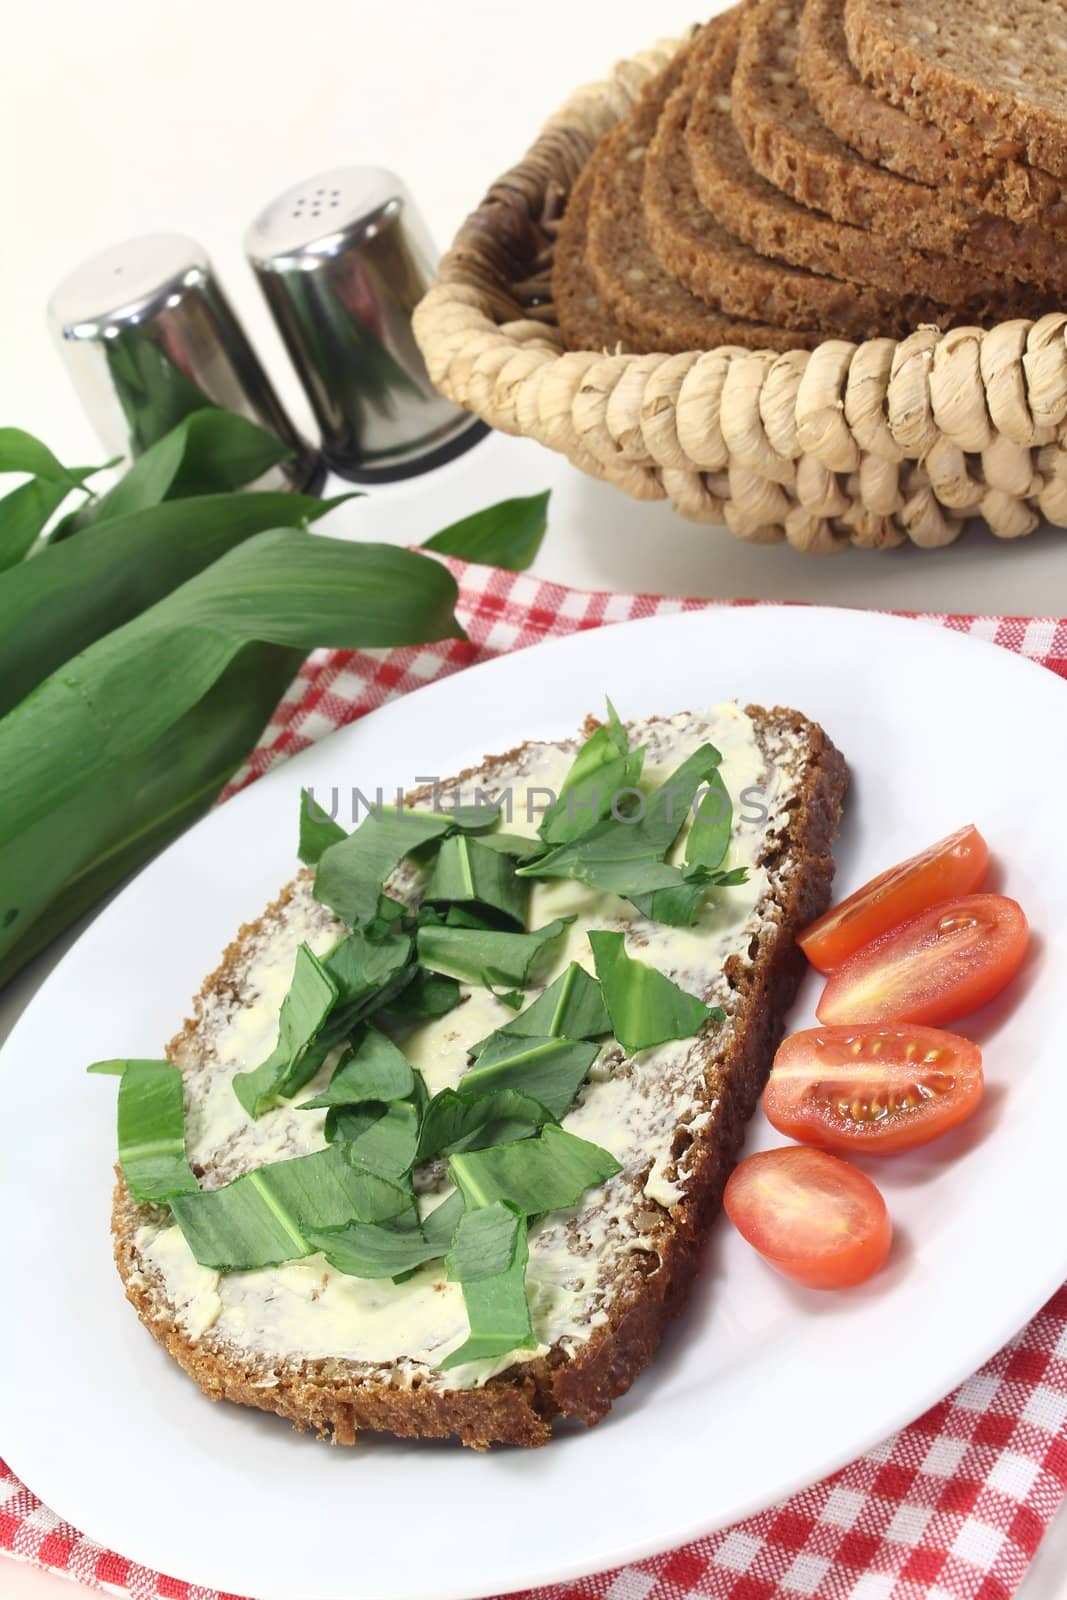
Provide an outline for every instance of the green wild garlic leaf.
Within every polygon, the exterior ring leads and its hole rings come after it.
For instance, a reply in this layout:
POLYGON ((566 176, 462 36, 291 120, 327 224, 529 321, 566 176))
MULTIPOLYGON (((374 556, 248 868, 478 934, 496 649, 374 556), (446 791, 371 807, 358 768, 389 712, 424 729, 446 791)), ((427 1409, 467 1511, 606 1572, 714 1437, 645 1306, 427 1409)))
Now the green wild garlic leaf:
POLYGON ((707 788, 696 807, 693 820, 686 843, 685 857, 687 864, 714 870, 720 868, 729 846, 732 832, 733 812, 732 801, 717 764, 706 780, 707 788))
POLYGON ((301 796, 298 856, 301 862, 307 865, 317 865, 326 849, 348 837, 345 831, 315 800, 310 789, 301 789, 301 796))
POLYGON ((427 923, 420 928, 416 938, 420 963, 434 971, 441 971, 474 985, 525 987, 531 970, 544 950, 561 935, 574 918, 566 916, 528 933, 501 931, 478 926, 472 917, 445 924, 427 923))
MULTIPOLYGON (((187 505, 179 502, 157 506, 103 523, 88 537, 48 543, 34 553, 34 557, 4 573, 0 586, 0 716, 7 712, 64 663, 156 603, 239 544, 264 531, 315 522, 347 497, 327 501, 280 491, 199 497, 194 520, 187 505)), ((3 564, 3 537, 0 533, 0 568, 3 564)))
POLYGON ((129 1192, 137 1203, 165 1202, 178 1195, 196 1193, 199 1187, 186 1157, 182 1073, 167 1060, 124 1060, 94 1063, 88 1071, 120 1075, 117 1113, 119 1162, 129 1192))
POLYGON ((270 672, 268 706, 275 703, 309 648, 323 646, 350 648, 442 638, 460 631, 452 613, 457 589, 451 575, 435 560, 393 547, 336 540, 285 528, 254 535, 135 618, 101 637, 65 663, 0 720, 0 971, 10 975, 38 943, 45 918, 55 932, 67 917, 67 901, 82 906, 146 857, 170 827, 170 838, 207 806, 263 730, 265 693, 257 677, 270 672), (180 768, 181 784, 163 782, 161 750, 180 768), (198 713, 209 701, 214 708, 211 729, 197 726, 198 713), (217 751, 210 763, 200 743, 209 731, 217 751), (161 816, 162 785, 167 789, 167 812, 161 816), (285 673, 270 665, 279 653, 285 673))
POLYGON ((718 1008, 709 1008, 695 996, 683 990, 658 970, 628 956, 625 950, 625 937, 621 932, 593 931, 589 936, 599 980, 616 1039, 629 1054, 671 1041, 695 1036, 708 1020, 722 1020, 723 1014, 718 1008))
POLYGON ((281 1006, 278 1039, 274 1049, 266 1061, 253 1070, 236 1074, 233 1080, 234 1094, 251 1117, 258 1118, 281 1097, 295 1093, 309 1077, 302 1075, 306 1055, 338 999, 338 988, 329 972, 305 943, 298 949, 291 986, 281 1006))
POLYGON ((368 1101, 388 1102, 407 1099, 413 1092, 415 1083, 413 1070, 400 1050, 388 1037, 371 1027, 367 1027, 360 1042, 343 1057, 325 1090, 318 1096, 300 1103, 303 1110, 353 1105, 368 1101))
POLYGON ((467 1094, 461 1084, 460 1090, 445 1088, 430 1099, 422 1118, 417 1157, 417 1162, 528 1138, 554 1118, 548 1109, 528 1096, 509 1089, 467 1094))
POLYGON ((490 1040, 501 1034, 513 1037, 566 1037, 572 1039, 594 1039, 610 1032, 611 1025, 598 983, 578 962, 571 962, 566 970, 535 1000, 517 1016, 474 1045, 470 1053, 478 1056, 490 1040))
POLYGON ((386 1024, 400 1028, 443 1017, 459 1005, 462 995, 458 980, 416 965, 409 980, 395 997, 383 1008, 373 1013, 386 1024))
POLYGON ((11 426, 2 426, 0 430, 0 474, 23 473, 73 489, 82 485, 87 478, 115 463, 111 462, 96 467, 66 468, 44 442, 25 430, 11 426))
POLYGON ((722 759, 711 745, 704 745, 684 761, 646 800, 643 808, 626 818, 607 817, 576 838, 517 869, 520 876, 544 878, 575 878, 593 886, 625 894, 628 872, 637 893, 667 884, 651 881, 657 868, 664 868, 664 857, 684 825, 697 790, 722 759))
POLYGON ((598 1044, 561 1037, 512 1036, 502 1032, 490 1037, 478 1058, 477 1065, 464 1074, 458 1086, 465 1096, 510 1089, 541 1103, 558 1121, 567 1113, 599 1052, 598 1044))
POLYGON ((479 834, 479 842, 484 847, 514 857, 520 861, 524 861, 540 853, 544 848, 542 842, 538 839, 510 833, 506 831, 498 831, 479 834))
POLYGON ((170 501, 209 494, 230 493, 261 477, 269 468, 291 455, 291 450, 270 433, 240 415, 216 407, 206 406, 192 413, 138 455, 112 489, 78 513, 64 533, 70 533, 170 501))
POLYGON ((379 928, 372 937, 368 930, 357 930, 343 938, 326 956, 323 966, 338 989, 338 1013, 331 1020, 331 1029, 344 1037, 362 1017, 384 1005, 393 1003, 409 981, 413 941, 401 926, 395 925, 379 928))
POLYGON ((527 497, 514 498, 494 504, 447 527, 425 541, 422 548, 459 557, 465 560, 515 571, 524 571, 535 559, 547 527, 547 509, 550 491, 527 497))
POLYGON ((464 1208, 462 1196, 455 1191, 420 1221, 414 1211, 404 1212, 394 1218, 375 1224, 351 1223, 341 1228, 308 1230, 307 1237, 316 1249, 321 1250, 332 1267, 346 1275, 373 1279, 394 1278, 411 1272, 430 1261, 444 1257, 450 1246, 464 1208))
POLYGON ((355 830, 326 849, 319 860, 314 887, 314 896, 352 928, 375 917, 381 888, 404 858, 457 830, 479 832, 495 825, 499 818, 499 809, 487 803, 469 807, 455 807, 447 813, 383 806, 373 808, 355 830))
POLYGON ((601 1185, 623 1169, 611 1154, 549 1122, 538 1136, 453 1156, 449 1162, 449 1174, 470 1208, 489 1205, 501 1199, 530 1215, 575 1206, 587 1188, 601 1185))
POLYGON ((431 841, 442 838, 452 827, 451 818, 430 812, 383 807, 378 811, 371 812, 353 832, 326 849, 319 860, 314 886, 314 897, 327 906, 344 922, 353 928, 376 917, 382 887, 404 858, 431 841))
POLYGON ((629 897, 637 909, 651 921, 671 926, 692 926, 709 890, 716 887, 735 887, 747 881, 747 869, 741 868, 710 872, 700 866, 689 870, 678 885, 657 890, 647 895, 633 894, 629 897))
POLYGON ((349 1160, 399 1184, 406 1185, 417 1155, 420 1125, 420 1111, 414 1103, 409 1100, 384 1104, 334 1107, 328 1111, 325 1132, 329 1144, 344 1144, 349 1160))
POLYGON ((467 1340, 438 1365, 444 1371, 470 1361, 498 1357, 513 1350, 534 1348, 537 1342, 533 1332, 525 1282, 528 1253, 526 1217, 518 1210, 500 1201, 481 1209, 464 1212, 445 1262, 448 1278, 461 1284, 470 1329, 467 1340))
POLYGON ((441 844, 424 896, 424 904, 455 904, 477 907, 520 929, 524 926, 525 909, 529 891, 528 885, 517 878, 514 865, 509 856, 486 847, 480 839, 459 833, 446 838, 441 844))
POLYGON ((33 478, 0 497, 0 572, 16 569, 34 546, 48 521, 70 493, 70 487, 62 483, 49 482, 39 478, 33 478))
POLYGON ((548 845, 557 845, 574 840, 608 815, 617 799, 622 805, 622 791, 634 789, 640 780, 645 750, 630 751, 626 733, 610 700, 607 700, 609 723, 596 729, 580 748, 562 783, 559 797, 543 814, 538 830, 541 840, 548 845))
POLYGON ((197 1262, 219 1271, 254 1270, 302 1258, 314 1250, 307 1232, 354 1222, 375 1223, 394 1218, 414 1207, 410 1191, 352 1162, 340 1144, 314 1154, 265 1165, 218 1189, 174 1197, 171 1210, 197 1262))

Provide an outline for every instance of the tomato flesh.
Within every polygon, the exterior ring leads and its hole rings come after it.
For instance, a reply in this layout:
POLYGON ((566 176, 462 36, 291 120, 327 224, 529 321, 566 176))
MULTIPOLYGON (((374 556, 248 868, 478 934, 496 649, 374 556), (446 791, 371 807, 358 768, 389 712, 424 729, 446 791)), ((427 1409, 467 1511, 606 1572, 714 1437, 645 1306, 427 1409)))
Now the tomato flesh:
POLYGON ((1013 900, 995 894, 976 894, 938 904, 860 950, 830 975, 815 1013, 825 1024, 914 1022, 939 1027, 978 1008, 994 997, 1018 971, 1028 947, 1028 925, 1021 907, 1013 900))
POLYGON ((922 1145, 960 1125, 980 1104, 984 1087, 981 1052, 972 1042, 941 1030, 913 1025, 870 1027, 860 1025, 816 1028, 794 1034, 780 1046, 762 1102, 766 1116, 779 1133, 821 1148, 855 1153, 890 1154, 922 1145))
POLYGON ((988 870, 989 852, 986 842, 974 825, 967 825, 907 860, 887 869, 835 906, 807 928, 798 940, 809 960, 820 972, 831 973, 861 947, 938 902, 972 893, 980 887, 988 870))
POLYGON ((782 1275, 808 1287, 823 1289, 850 1287, 865 1281, 883 1265, 892 1243, 892 1226, 884 1200, 874 1183, 851 1164, 822 1150, 793 1145, 752 1155, 741 1162, 728 1181, 723 1199, 726 1212, 743 1237, 782 1275))

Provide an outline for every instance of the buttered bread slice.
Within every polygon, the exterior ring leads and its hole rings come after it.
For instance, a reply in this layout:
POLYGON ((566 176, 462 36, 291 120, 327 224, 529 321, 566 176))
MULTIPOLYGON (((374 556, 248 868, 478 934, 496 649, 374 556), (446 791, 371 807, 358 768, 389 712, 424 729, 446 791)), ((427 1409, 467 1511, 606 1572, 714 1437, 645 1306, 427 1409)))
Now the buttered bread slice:
MULTIPOLYGON (((474 1319, 452 1252, 391 1276, 356 1276, 318 1252, 251 1270, 218 1270, 200 1259, 166 1203, 137 1203, 120 1175, 112 1214, 116 1260, 129 1297, 146 1326, 207 1394, 273 1412, 346 1444, 365 1428, 407 1436, 455 1436, 470 1446, 544 1444, 559 1417, 598 1422, 654 1356, 667 1322, 684 1302, 722 1190, 766 1078, 802 965, 793 935, 828 906, 833 868, 831 849, 846 784, 845 762, 819 726, 798 713, 729 704, 612 727, 612 735, 643 751, 643 773, 627 788, 648 794, 711 746, 732 810, 719 875, 701 874, 692 920, 637 893, 631 899, 574 876, 528 876, 527 930, 563 925, 523 978, 521 997, 491 980, 461 983, 451 1010, 415 1024, 387 1004, 373 1017, 420 1082, 418 1106, 463 1086, 486 1039, 519 1017, 551 983, 576 970, 599 974, 613 1029, 586 1020, 589 1065, 568 1105, 542 1114, 556 1143, 610 1154, 607 1181, 589 1184, 569 1209, 526 1207, 528 1242, 525 1288, 531 1334, 522 1349, 463 1360, 474 1319), (628 989, 608 984, 604 956, 609 945, 669 988, 682 1012, 701 998, 700 1024, 653 1047, 626 1050, 628 989)), ((264 1060, 277 1058, 282 1007, 299 960, 322 963, 347 932, 305 869, 229 947, 167 1054, 183 1079, 185 1148, 195 1204, 250 1172, 326 1150, 336 1106, 311 1109, 345 1070, 335 1049, 294 1093, 259 1104, 233 1084, 260 1083, 264 1060)), ((559 796, 581 743, 528 743, 407 803, 438 812, 483 790, 504 803, 500 825, 521 857, 551 796, 559 796)), ((457 1164, 439 1157, 415 1163, 409 1175, 420 1218, 457 1201, 457 1164)), ((385 885, 391 908, 424 906, 438 889, 422 851, 393 870, 385 885)), ((665 863, 692 860, 693 813, 688 812, 665 863)), ((454 928, 479 928, 477 916, 450 916, 454 928)), ((536 1033, 556 1033, 542 1014, 536 1033)))

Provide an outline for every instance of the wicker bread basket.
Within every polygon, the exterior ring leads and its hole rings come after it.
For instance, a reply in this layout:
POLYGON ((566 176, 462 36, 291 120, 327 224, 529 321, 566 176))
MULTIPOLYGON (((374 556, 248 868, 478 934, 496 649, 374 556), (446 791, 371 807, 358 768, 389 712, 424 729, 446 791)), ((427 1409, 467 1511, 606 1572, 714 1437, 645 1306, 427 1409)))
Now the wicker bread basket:
POLYGON ((1002 323, 991 330, 920 328, 903 340, 880 338, 857 344, 838 339, 783 354, 729 347, 672 355, 566 351, 551 306, 550 270, 554 235, 568 194, 598 139, 624 114, 650 77, 663 69, 681 43, 671 39, 616 67, 610 78, 579 90, 549 122, 523 161, 500 179, 460 230, 416 316, 416 332, 433 381, 445 395, 502 431, 531 437, 640 500, 668 498, 686 519, 727 524, 738 537, 824 554, 844 547, 940 546, 954 541, 968 517, 981 517, 1003 539, 1029 534, 1042 519, 1067 526, 1067 314, 1002 323))

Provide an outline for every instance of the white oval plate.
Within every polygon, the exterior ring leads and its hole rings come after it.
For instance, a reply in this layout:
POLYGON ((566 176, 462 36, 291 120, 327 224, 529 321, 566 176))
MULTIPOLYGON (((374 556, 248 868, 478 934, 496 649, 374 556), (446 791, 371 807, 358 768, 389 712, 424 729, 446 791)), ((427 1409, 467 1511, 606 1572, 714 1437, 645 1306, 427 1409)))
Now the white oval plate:
MULTIPOLYGON (((766 1506, 845 1463, 935 1402, 994 1352, 1067 1276, 1067 1168, 1061 1147, 1067 1097, 1062 1045, 1062 975, 1067 969, 1067 856, 1062 841, 1067 687, 1049 672, 993 646, 922 623, 840 610, 746 608, 693 613, 610 627, 505 657, 409 695, 284 764, 196 827, 139 876, 99 918, 41 990, 3 1051, 4 1119, 0 1247, 0 1449, 15 1471, 61 1516, 132 1559, 187 1579, 267 1600, 456 1600, 562 1581, 666 1549, 766 1506), (1036 931, 1034 957, 1003 1000, 966 1024, 986 1049, 988 1096, 975 1120, 933 1147, 876 1167, 898 1228, 890 1266, 866 1288, 835 1296, 796 1289, 773 1275, 723 1221, 716 1225, 691 1303, 654 1365, 595 1431, 569 1430, 542 1451, 473 1451, 370 1437, 352 1449, 329 1449, 274 1418, 207 1400, 151 1340, 125 1301, 111 1260, 108 1220, 114 1146, 114 1085, 83 1074, 94 1057, 157 1054, 240 921, 256 915, 293 871, 299 785, 410 783, 418 774, 446 774, 528 737, 569 734, 607 690, 624 716, 683 709, 725 698, 794 706, 820 721, 848 757, 855 779, 837 859, 844 889, 971 819, 982 827, 998 855, 997 882, 1024 903, 1036 931)), ((806 1026, 819 989, 810 980, 791 1019, 806 1026)), ((781 1142, 757 1115, 749 1148, 781 1142)))

